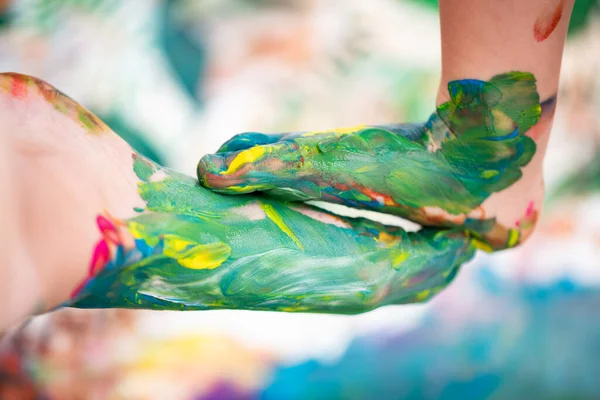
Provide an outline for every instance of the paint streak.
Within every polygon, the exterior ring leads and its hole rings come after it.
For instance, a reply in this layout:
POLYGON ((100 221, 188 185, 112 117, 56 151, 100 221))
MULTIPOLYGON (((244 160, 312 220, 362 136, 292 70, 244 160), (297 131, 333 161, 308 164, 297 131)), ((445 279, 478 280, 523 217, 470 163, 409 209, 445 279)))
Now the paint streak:
POLYGON ((478 249, 484 251, 488 253, 494 252, 494 248, 489 244, 487 240, 482 240, 474 237, 473 242, 474 246, 478 249))
POLYGON ((230 164, 227 170, 220 173, 225 175, 229 175, 236 172, 244 165, 258 160, 264 156, 266 152, 265 147, 253 147, 239 153, 233 160, 230 164))
POLYGON ((260 206, 264 211, 267 216, 277 225, 279 229, 292 239, 301 250, 304 250, 304 247, 290 228, 286 225, 281 216, 275 209, 272 204, 260 204, 260 206))
POLYGON ((520 237, 520 233, 518 230, 514 229, 510 229, 509 232, 507 243, 507 248, 511 248, 516 246, 519 242, 520 237))
POLYGON ((399 253, 394 255, 392 259, 392 262, 395 268, 399 267, 409 256, 409 253, 405 252, 401 252, 399 253))
POLYGON ((558 25, 561 19, 563 14, 564 4, 564 0, 560 0, 557 4, 550 8, 550 10, 545 10, 538 18, 535 22, 533 29, 534 38, 537 42, 541 42, 547 39, 554 31, 558 25))
POLYGON ((530 162, 536 150, 536 143, 527 133, 539 122, 542 108, 533 75, 523 72, 511 72, 498 75, 487 81, 471 79, 452 81, 448 85, 451 100, 439 106, 426 123, 358 127, 306 133, 286 133, 270 136, 254 132, 238 135, 222 146, 219 153, 203 157, 198 164, 198 178, 203 185, 219 193, 238 194, 263 191, 270 195, 288 200, 320 200, 397 215, 427 226, 464 227, 479 235, 479 240, 489 244, 481 247, 502 248, 515 240, 506 229, 491 230, 495 220, 483 217, 467 226, 464 221, 492 194, 508 188, 522 176, 521 169, 530 162), (248 151, 260 157, 247 156, 248 151), (495 237, 502 232, 506 235, 502 238, 495 237), (230 170, 239 172, 230 177, 230 170))

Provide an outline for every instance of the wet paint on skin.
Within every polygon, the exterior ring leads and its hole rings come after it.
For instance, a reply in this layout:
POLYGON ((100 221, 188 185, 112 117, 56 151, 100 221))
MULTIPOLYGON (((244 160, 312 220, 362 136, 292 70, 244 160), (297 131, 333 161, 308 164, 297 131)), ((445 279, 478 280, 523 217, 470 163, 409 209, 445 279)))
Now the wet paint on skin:
POLYGON ((398 215, 424 225, 464 227, 472 231, 493 248, 502 248, 515 241, 507 229, 505 237, 496 237, 495 220, 472 220, 466 217, 483 203, 491 194, 506 189, 522 177, 521 169, 533 158, 537 144, 525 133, 538 122, 542 110, 533 75, 521 72, 511 72, 495 76, 488 81, 468 79, 449 82, 448 88, 451 100, 439 106, 426 123, 377 126, 363 126, 344 130, 266 135, 254 132, 238 135, 223 145, 217 154, 203 157, 198 166, 198 178, 203 185, 221 193, 236 194, 260 191, 289 200, 321 200, 398 215))
POLYGON ((123 307, 178 310, 239 309, 341 313, 351 314, 367 311, 381 305, 423 301, 435 294, 452 280, 460 265, 471 258, 475 249, 467 235, 460 231, 431 229, 410 233, 363 219, 344 218, 327 214, 317 209, 255 196, 222 196, 199 186, 195 179, 163 168, 137 155, 134 159, 134 169, 140 180, 139 192, 147 205, 142 213, 124 222, 106 214, 98 216, 97 223, 102 236, 94 251, 88 276, 74 292, 68 306, 83 308, 123 307))
POLYGON ((533 29, 534 38, 537 42, 541 42, 547 39, 554 31, 562 18, 564 6, 564 0, 558 0, 560 1, 553 0, 549 6, 538 18, 535 22, 533 29))

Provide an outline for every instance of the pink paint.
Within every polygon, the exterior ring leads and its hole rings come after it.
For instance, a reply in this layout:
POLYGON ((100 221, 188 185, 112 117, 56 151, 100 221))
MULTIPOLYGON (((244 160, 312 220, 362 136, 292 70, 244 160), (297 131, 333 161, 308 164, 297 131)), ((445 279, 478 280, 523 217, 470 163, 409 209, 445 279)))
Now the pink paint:
POLYGON ((103 270, 107 263, 109 262, 111 255, 109 243, 117 243, 118 239, 118 233, 113 223, 107 218, 99 214, 96 219, 97 225, 102 234, 103 238, 98 241, 93 252, 89 267, 88 276, 71 292, 71 298, 75 298, 93 277, 103 270))
POLYGON ((115 225, 111 220, 106 217, 102 215, 98 215, 97 220, 97 225, 105 240, 110 244, 116 244, 120 243, 119 232, 115 225))
POLYGON ((90 266, 89 275, 93 276, 103 269, 110 257, 110 250, 108 245, 105 240, 100 240, 97 244, 94 250, 90 266))
POLYGON ((531 201, 528 205, 527 209, 526 209, 524 218, 515 222, 515 226, 519 227, 522 220, 526 219, 532 216, 535 212, 535 205, 534 201, 531 201))
POLYGON ((531 201, 528 206, 525 216, 528 217, 530 217, 535 211, 535 207, 534 201, 531 201))

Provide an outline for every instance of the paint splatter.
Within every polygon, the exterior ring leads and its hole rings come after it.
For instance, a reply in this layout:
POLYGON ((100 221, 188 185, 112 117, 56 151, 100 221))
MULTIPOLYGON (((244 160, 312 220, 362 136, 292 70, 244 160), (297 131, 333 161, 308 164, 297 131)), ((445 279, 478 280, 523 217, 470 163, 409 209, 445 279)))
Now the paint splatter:
POLYGON ((556 5, 553 4, 551 8, 545 10, 538 18, 535 22, 533 29, 534 38, 537 42, 541 42, 547 39, 557 27, 561 19, 563 14, 564 4, 564 0, 560 0, 556 5))

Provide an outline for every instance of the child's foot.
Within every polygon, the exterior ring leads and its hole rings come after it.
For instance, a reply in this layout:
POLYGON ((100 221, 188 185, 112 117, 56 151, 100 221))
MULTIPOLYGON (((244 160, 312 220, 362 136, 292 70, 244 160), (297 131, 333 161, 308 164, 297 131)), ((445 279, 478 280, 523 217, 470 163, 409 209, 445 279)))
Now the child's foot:
POLYGON ((548 102, 543 114, 533 75, 526 73, 513 72, 496 76, 489 81, 465 80, 450 82, 449 89, 451 100, 441 105, 427 123, 379 126, 363 126, 341 130, 273 135, 249 133, 236 136, 225 144, 217 154, 204 157, 197 166, 200 183, 219 192, 233 194, 261 191, 290 200, 321 200, 398 215, 424 225, 462 227, 472 232, 475 237, 483 239, 482 247, 497 249, 514 246, 526 238, 533 227, 543 197, 541 162, 554 102, 548 102))

